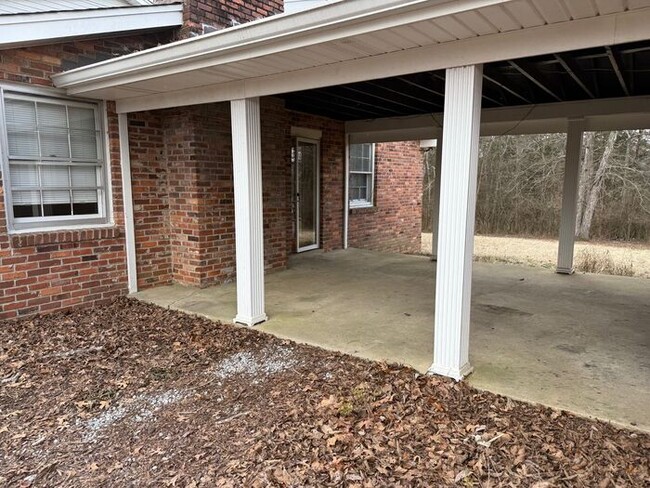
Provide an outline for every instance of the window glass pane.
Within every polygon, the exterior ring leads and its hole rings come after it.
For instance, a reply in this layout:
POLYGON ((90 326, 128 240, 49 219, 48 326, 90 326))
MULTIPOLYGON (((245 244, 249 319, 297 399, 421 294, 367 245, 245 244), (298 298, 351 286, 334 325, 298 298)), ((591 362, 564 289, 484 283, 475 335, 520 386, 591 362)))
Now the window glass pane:
POLYGON ((97 202, 91 202, 89 203, 73 203, 74 215, 98 215, 98 206, 97 202))
POLYGON ((39 149, 38 136, 36 131, 31 132, 27 131, 8 130, 8 147, 9 157, 18 158, 39 158, 39 149))
POLYGON ((12 191, 12 197, 13 205, 40 205, 40 192, 35 190, 31 191, 12 191))
POLYGON ((67 216, 72 215, 71 207, 70 203, 64 203, 60 204, 43 204, 43 215, 47 217, 50 216, 67 216))
POLYGON ((41 208, 40 204, 38 205, 25 205, 13 204, 13 210, 14 218, 41 217, 41 208))
POLYGON ((354 158, 354 159, 362 157, 362 145, 360 144, 351 144, 350 147, 350 159, 354 158))
POLYGON ((39 129, 48 128, 67 128, 67 116, 66 107, 63 105, 57 105, 39 102, 37 105, 37 116, 39 129))
POLYGON ((98 200, 97 194, 97 190, 74 190, 73 193, 73 203, 96 203, 98 200))
POLYGON ((365 172, 372 172, 371 144, 354 144, 350 146, 350 171, 365 172))
POLYGON ((98 186, 97 175, 97 168, 93 166, 71 166, 70 170, 72 179, 72 187, 94 187, 98 186))
POLYGON ((82 130, 71 130, 70 135, 71 157, 79 159, 89 159, 91 160, 98 159, 96 133, 82 130))
POLYGON ((96 129, 95 124, 95 111, 91 108, 84 108, 68 106, 69 126, 72 129, 83 129, 93 131, 96 129))
POLYGON ((52 157, 61 158, 70 158, 68 137, 68 133, 67 129, 43 127, 39 131, 40 137, 41 157, 45 159, 52 157))
POLYGON ((70 191, 66 190, 56 191, 49 190, 45 190, 43 193, 43 204, 51 204, 70 203, 70 191))
POLYGON ((43 191, 43 210, 44 216, 61 216, 72 215, 72 208, 70 200, 70 191, 43 191))
POLYGON ((367 175, 363 174, 354 174, 354 173, 350 175, 350 187, 353 188, 365 188, 367 185, 367 175))
POLYGON ((10 166, 10 173, 11 185, 13 188, 26 187, 39 187, 38 168, 36 165, 20 165, 14 164, 10 166))
POLYGON ((9 99, 5 99, 5 115, 7 124, 10 130, 11 129, 19 128, 23 130, 27 130, 36 131, 36 124, 35 103, 30 101, 9 99))
POLYGON ((41 169, 42 183, 43 187, 69 187, 70 185, 68 167, 66 166, 42 166, 41 169))

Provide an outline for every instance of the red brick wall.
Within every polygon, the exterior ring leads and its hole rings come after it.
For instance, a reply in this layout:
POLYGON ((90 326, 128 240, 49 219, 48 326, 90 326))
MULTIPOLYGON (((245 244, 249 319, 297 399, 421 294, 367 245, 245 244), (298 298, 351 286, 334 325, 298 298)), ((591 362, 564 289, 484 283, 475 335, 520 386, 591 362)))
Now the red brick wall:
POLYGON ((350 209, 348 239, 349 246, 379 251, 407 253, 419 253, 421 248, 421 203, 423 179, 422 155, 417 142, 399 142, 401 143, 377 144, 375 150, 375 166, 376 170, 374 204, 373 208, 350 209))
POLYGON ((51 75, 67 70, 123 55, 131 52, 154 47, 161 43, 169 42, 173 34, 169 31, 165 33, 76 41, 40 46, 0 50, 0 80, 45 86, 52 86, 51 75))
POLYGON ((138 283, 139 288, 168 284, 172 282, 171 252, 169 215, 169 193, 167 183, 167 163, 164 143, 163 112, 155 111, 128 114, 128 119, 132 188, 135 228, 138 283))
POLYGON ((204 33, 203 24, 219 29, 229 27, 283 12, 284 0, 185 0, 184 13, 184 25, 179 34, 179 38, 185 38, 204 33))
MULTIPOLYGON (((137 254, 140 289, 173 281, 194 286, 206 286, 231 280, 235 277, 235 251, 231 133, 229 103, 193 106, 136 115, 141 118, 137 121, 129 114, 133 193, 135 204, 137 254)), ((342 123, 323 118, 287 111, 282 100, 270 97, 261 99, 261 122, 265 269, 272 270, 285 268, 289 254, 295 250, 290 153, 292 125, 317 129, 323 132, 321 175, 322 186, 321 217, 322 248, 329 250, 342 247, 344 128, 342 123)))
MULTIPOLYGON (((95 305, 127 292, 127 282, 123 230, 123 214, 117 119, 110 102, 107 109, 110 154, 108 158, 110 165, 114 227, 97 229, 8 235, 4 199, 4 188, 0 174, 0 320, 81 305, 95 305)), ((25 48, 0 50, 0 80, 29 85, 52 86, 50 76, 61 71, 156 45, 170 38, 168 33, 145 36, 133 36, 79 41, 25 48)))
MULTIPOLYGON (((183 239, 186 224, 170 217, 173 208, 177 215, 184 205, 179 178, 172 178, 177 184, 171 193, 168 183, 167 155, 173 158, 174 148, 163 143, 170 127, 171 119, 164 118, 165 112, 129 114, 129 122, 139 287, 168 284, 187 270, 180 263, 197 264, 206 278, 200 282, 218 281, 233 275, 232 194, 231 176, 228 170, 230 149, 224 133, 217 139, 207 129, 197 131, 195 136, 204 156, 203 164, 208 153, 217 155, 220 165, 208 171, 197 172, 196 192, 210 195, 198 211, 205 227, 197 231, 204 245, 199 257, 182 249, 191 239, 183 239)), ((8 235, 1 172, 0 177, 0 320, 75 306, 102 303, 127 291, 120 164, 117 119, 109 103, 108 124, 114 228, 8 235)), ((171 30, 148 34, 76 41, 0 51, 0 80, 29 85, 52 86, 51 74, 163 44, 190 33, 202 31, 202 23, 225 27, 234 22, 244 22, 282 11, 283 2, 275 0, 187 0, 185 8, 185 28, 175 32, 171 30)), ((274 252, 269 254, 269 266, 276 267, 283 262, 277 255, 285 255, 284 224, 281 238, 272 236, 274 252)), ((181 175, 173 166, 174 175, 181 175)), ((283 218, 281 212, 275 219, 283 218)))
POLYGON ((115 297, 126 293, 127 282, 123 230, 123 214, 121 180, 119 161, 119 143, 117 139, 117 119, 113 110, 113 104, 107 105, 108 131, 110 135, 109 154, 114 216, 115 227, 83 230, 76 230, 8 235, 4 199, 4 186, 0 178, 0 320, 83 305, 95 305, 108 302, 115 297))

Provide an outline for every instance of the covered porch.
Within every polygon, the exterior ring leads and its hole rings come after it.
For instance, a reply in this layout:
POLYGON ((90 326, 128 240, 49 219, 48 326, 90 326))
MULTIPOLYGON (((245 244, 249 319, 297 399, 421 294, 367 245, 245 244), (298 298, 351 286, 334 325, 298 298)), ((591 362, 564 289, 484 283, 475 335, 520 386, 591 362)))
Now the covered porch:
MULTIPOLYGON (((540 269, 498 264, 475 263, 473 280, 470 360, 476 370, 467 380, 476 387, 527 401, 544 404, 646 430, 650 430, 650 378, 648 374, 650 351, 650 310, 647 305, 647 281, 642 279, 595 275, 575 275, 569 278, 540 269)), ((288 270, 269 274, 266 280, 266 303, 270 319, 258 329, 283 337, 371 359, 407 364, 424 373, 430 367, 433 350, 433 299, 436 263, 423 256, 409 256, 350 249, 326 253, 316 251, 291 257, 288 270)), ((236 286, 232 284, 202 289, 176 285, 151 289, 135 294, 139 299, 228 322, 236 315, 236 286)))
MULTIPOLYGON (((231 167, 218 173, 227 188, 232 173, 233 195, 219 187, 223 209, 201 205, 185 215, 169 207, 181 237, 168 244, 181 257, 169 265, 173 270, 185 266, 184 251, 198 245, 200 251, 189 259, 205 265, 203 248, 234 242, 236 261, 231 267, 230 255, 208 265, 236 270, 236 284, 206 291, 175 286, 151 292, 177 306, 188 301, 213 311, 213 317, 255 326, 304 341, 314 332, 313 343, 383 359, 398 360, 429 372, 460 379, 477 367, 472 380, 498 392, 500 384, 513 386, 507 394, 631 423, 643 410, 641 387, 632 380, 647 381, 641 324, 647 324, 647 283, 608 278, 547 276, 533 271, 477 266, 472 291, 472 263, 479 135, 567 132, 566 160, 557 272, 573 273, 574 229, 582 135, 586 131, 650 127, 650 99, 648 88, 650 2, 559 0, 555 7, 533 0, 446 1, 442 0, 361 0, 340 2, 298 14, 279 16, 59 74, 54 81, 69 94, 114 101, 118 120, 130 291, 156 285, 157 273, 143 281, 142 254, 146 250, 143 241, 156 219, 139 219, 132 194, 129 123, 141 112, 204 104, 206 113, 214 115, 213 103, 223 108, 220 130, 206 137, 231 167), (260 113, 260 106, 272 98, 294 114, 312 114, 345 126, 336 143, 324 143, 334 131, 325 127, 319 151, 336 175, 320 171, 319 184, 332 183, 336 190, 321 201, 320 237, 330 240, 329 250, 347 246, 349 207, 349 144, 435 138, 441 143, 436 245, 437 267, 422 258, 391 256, 382 258, 352 251, 294 257, 288 271, 264 276, 269 249, 264 197, 276 185, 263 175, 263 167, 287 166, 284 156, 263 151, 264 133, 282 126, 260 113), (234 222, 211 222, 204 217, 233 213, 234 222), (578 391, 576 405, 565 407, 567 391, 578 391), (543 375, 525 374, 546 361, 543 375), (612 401, 600 404, 594 385, 612 401), (531 390, 547 392, 548 397, 533 398, 531 390), (387 336, 378 340, 376 323, 387 336), (599 383, 580 375, 599 376, 599 383), (329 344, 333 336, 345 344, 329 344), (403 310, 413 300, 413 311, 403 310)), ((292 227, 297 193, 289 188, 275 211, 279 227, 292 227)), ((183 183, 171 192, 182 210, 197 201, 183 183)), ((198 166, 185 173, 214 180, 198 166)))

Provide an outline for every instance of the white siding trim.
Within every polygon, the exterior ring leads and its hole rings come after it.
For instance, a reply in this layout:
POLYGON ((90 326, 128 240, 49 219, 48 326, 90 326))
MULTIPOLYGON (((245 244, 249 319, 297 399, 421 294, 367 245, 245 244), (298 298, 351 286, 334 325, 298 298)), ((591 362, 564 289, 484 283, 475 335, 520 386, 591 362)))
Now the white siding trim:
POLYGON ((135 235, 135 228, 132 189, 131 172, 129 139, 128 132, 128 118, 127 114, 119 114, 118 118, 121 174, 122 178, 122 194, 124 210, 125 239, 128 277, 128 285, 129 293, 134 293, 138 291, 137 274, 137 261, 135 235))
POLYGON ((8 48, 39 43, 60 42, 64 39, 86 36, 90 36, 177 26, 182 25, 182 4, 177 4, 164 5, 55 12, 23 14, 0 16, 0 48, 8 48))

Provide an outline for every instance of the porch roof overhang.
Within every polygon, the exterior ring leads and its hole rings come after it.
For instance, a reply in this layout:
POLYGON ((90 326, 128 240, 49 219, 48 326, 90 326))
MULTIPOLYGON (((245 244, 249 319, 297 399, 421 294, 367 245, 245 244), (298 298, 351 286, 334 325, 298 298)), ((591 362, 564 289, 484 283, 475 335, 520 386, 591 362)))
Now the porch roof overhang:
POLYGON ((4 49, 59 42, 66 40, 102 36, 115 35, 119 33, 136 33, 181 26, 183 21, 182 3, 178 2, 158 5, 146 3, 141 0, 133 0, 121 2, 72 2, 56 4, 34 5, 29 3, 10 5, 0 9, 0 49, 4 49))
POLYGON ((298 13, 283 14, 66 72, 53 77, 56 86, 65 88, 70 95, 116 100, 118 112, 128 112, 287 93, 480 63, 488 63, 649 40, 650 0, 358 0, 336 2, 298 13))

